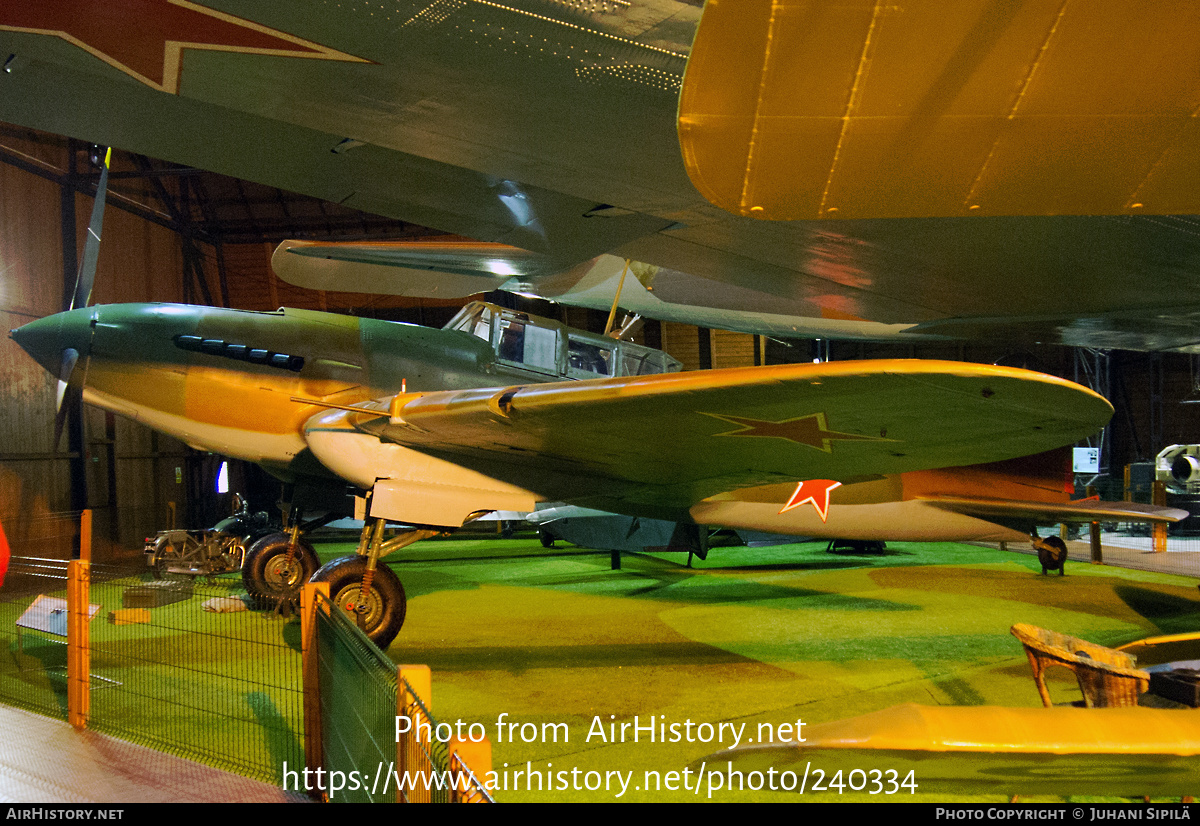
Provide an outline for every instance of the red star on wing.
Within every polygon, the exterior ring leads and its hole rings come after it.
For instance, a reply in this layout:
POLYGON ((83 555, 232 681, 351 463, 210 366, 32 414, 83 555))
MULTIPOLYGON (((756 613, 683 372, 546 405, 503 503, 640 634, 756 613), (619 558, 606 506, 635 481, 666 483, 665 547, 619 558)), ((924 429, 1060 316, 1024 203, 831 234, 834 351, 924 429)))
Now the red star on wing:
POLYGON ((819 479, 821 480, 806 480, 799 483, 796 490, 789 500, 779 512, 781 514, 807 503, 811 503, 823 522, 827 521, 830 495, 831 491, 842 485, 838 481, 819 479))
POLYGON ((177 93, 183 48, 199 49, 362 62, 367 61, 261 25, 182 0, 52 0, 48 2, 11 2, 0 4, 0 29, 56 36, 70 42, 147 85, 171 93, 177 93))
POLYGON ((886 439, 828 430, 824 413, 817 413, 795 418, 772 422, 722 414, 708 413, 709 416, 737 425, 742 429, 718 434, 718 436, 746 436, 778 438, 809 446, 827 453, 832 453, 830 442, 835 440, 840 441, 860 440, 869 441, 889 441, 886 439))

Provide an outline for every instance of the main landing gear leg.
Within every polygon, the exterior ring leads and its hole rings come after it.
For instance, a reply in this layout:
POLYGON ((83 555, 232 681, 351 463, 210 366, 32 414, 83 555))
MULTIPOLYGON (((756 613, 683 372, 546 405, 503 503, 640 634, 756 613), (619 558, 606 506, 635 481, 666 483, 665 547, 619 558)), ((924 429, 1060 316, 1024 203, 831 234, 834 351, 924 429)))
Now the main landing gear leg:
POLYGON ((364 523, 356 555, 333 559, 314 573, 310 581, 329 583, 331 601, 336 608, 347 613, 375 644, 384 650, 389 646, 401 629, 406 614, 406 596, 401 582, 392 570, 378 562, 382 557, 418 541, 438 534, 438 530, 410 529, 389 539, 384 539, 385 519, 374 517, 364 523))
POLYGON ((243 583, 252 600, 260 607, 273 607, 282 612, 288 611, 298 599, 299 590, 317 568, 319 563, 315 552, 309 543, 303 539, 300 514, 289 508, 285 513, 289 517, 283 532, 265 536, 253 543, 246 553, 242 569, 243 583))

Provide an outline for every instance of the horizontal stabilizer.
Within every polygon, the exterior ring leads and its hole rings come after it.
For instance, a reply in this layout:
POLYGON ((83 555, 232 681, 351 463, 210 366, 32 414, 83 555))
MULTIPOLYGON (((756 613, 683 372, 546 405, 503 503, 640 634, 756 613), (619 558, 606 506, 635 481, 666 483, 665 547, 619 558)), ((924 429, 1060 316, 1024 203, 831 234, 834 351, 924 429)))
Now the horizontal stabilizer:
POLYGON ((1030 520, 1043 524, 1054 523, 1128 522, 1172 523, 1187 518, 1190 514, 1185 510, 1121 501, 1077 500, 1061 503, 946 496, 919 497, 940 508, 970 516, 1030 520))

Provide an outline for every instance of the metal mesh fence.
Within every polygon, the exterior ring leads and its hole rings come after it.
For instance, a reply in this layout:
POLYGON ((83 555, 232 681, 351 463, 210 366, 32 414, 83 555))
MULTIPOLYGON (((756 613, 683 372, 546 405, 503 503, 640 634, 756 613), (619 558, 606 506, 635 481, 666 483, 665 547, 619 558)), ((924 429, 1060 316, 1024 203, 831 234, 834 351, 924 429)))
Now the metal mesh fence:
POLYGON ((248 611, 239 578, 208 583, 122 580, 92 583, 90 602, 107 607, 91 625, 92 728, 278 785, 284 764, 294 766, 303 764, 303 699, 299 623, 271 611, 248 611), (124 606, 120 615, 107 606, 124 606))
POLYGON ((395 787, 387 774, 384 783, 377 782, 381 774, 395 771, 395 731, 397 679, 396 668, 342 612, 320 610, 316 613, 324 764, 329 772, 360 773, 370 777, 371 781, 332 796, 332 800, 342 802, 390 802, 395 800, 395 787))
POLYGON ((65 637, 26 631, 17 623, 39 594, 47 594, 65 601, 67 582, 66 562, 62 560, 19 557, 12 557, 4 589, 0 594, 0 639, 5 655, 0 660, 0 702, 67 720, 67 655, 65 637))
MULTIPOLYGON (((1200 537, 1168 534, 1166 552, 1155 552, 1153 535, 1142 526, 1108 525, 1102 523, 1101 540, 1101 560, 1104 565, 1200 578, 1200 537)), ((1078 530, 1068 531, 1066 538, 1069 559, 1075 562, 1091 562, 1091 551, 1088 525, 1083 525, 1078 530)), ((1036 555, 1030 543, 1009 542, 1007 550, 1036 555)), ((1042 536, 1061 533, 1056 529, 1044 529, 1039 532, 1042 536)))
POLYGON ((335 773, 343 779, 343 789, 328 798, 335 802, 358 802, 494 802, 475 771, 450 750, 438 724, 416 690, 397 674, 396 666, 342 611, 335 609, 322 597, 323 608, 316 611, 316 625, 323 759, 331 784, 335 773))
MULTIPOLYGON (((239 578, 210 581, 156 581, 148 574, 93 565, 89 603, 97 608, 90 625, 91 728, 249 777, 279 785, 284 762, 294 766, 303 764, 303 706, 299 623, 272 612, 247 611, 239 578)), ((14 557, 0 600, 0 639, 6 656, 0 657, 0 702, 67 719, 66 638, 53 623, 54 606, 66 598, 66 561, 14 557), (40 599, 51 606, 50 615, 29 609, 40 599)))

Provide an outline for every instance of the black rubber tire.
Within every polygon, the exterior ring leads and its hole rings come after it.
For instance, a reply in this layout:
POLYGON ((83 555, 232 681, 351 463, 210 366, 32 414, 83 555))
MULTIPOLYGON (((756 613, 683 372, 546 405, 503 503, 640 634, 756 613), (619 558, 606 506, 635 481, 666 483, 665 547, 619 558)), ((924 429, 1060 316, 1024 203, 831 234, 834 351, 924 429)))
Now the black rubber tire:
POLYGON ((313 548, 304 539, 298 540, 290 571, 285 564, 290 540, 287 534, 277 533, 262 537, 247 550, 242 569, 242 577, 245 588, 254 601, 264 607, 271 607, 283 600, 298 601, 300 588, 308 581, 319 566, 319 561, 313 548))
POLYGON ((1064 541, 1059 536, 1049 536, 1041 539, 1041 544, 1037 551, 1043 575, 1055 570, 1059 571, 1062 576, 1065 572, 1065 562, 1067 558, 1067 549, 1064 541))
POLYGON ((539 536, 540 542, 543 548, 553 548, 555 545, 556 537, 545 531, 539 531, 539 536))
POLYGON ((311 581, 329 584, 331 600, 336 608, 346 612, 380 649, 386 650, 400 631, 405 618, 407 601, 403 586, 394 572, 383 564, 377 564, 370 591, 370 599, 362 612, 363 622, 358 624, 359 597, 367 562, 365 557, 355 555, 336 559, 325 564, 313 575, 311 581))

